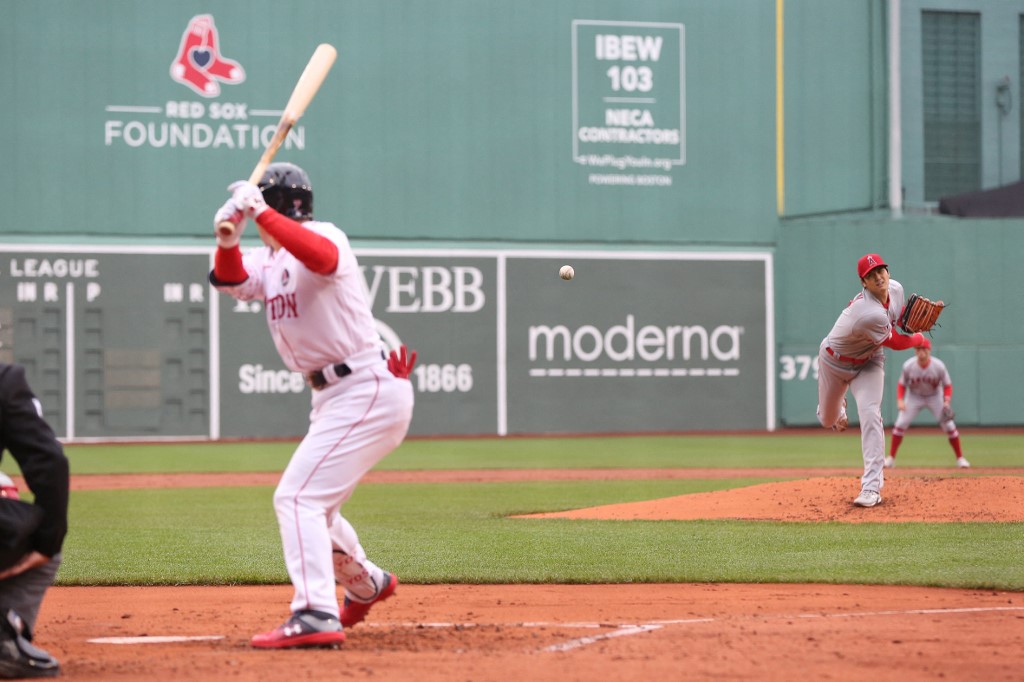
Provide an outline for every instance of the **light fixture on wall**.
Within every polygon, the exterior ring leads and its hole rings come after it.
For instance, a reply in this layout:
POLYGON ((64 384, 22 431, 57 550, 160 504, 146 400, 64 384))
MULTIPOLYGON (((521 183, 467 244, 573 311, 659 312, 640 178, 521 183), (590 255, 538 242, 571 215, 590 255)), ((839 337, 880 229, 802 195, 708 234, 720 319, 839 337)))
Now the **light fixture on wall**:
POLYGON ((997 130, 998 134, 998 168, 999 184, 1002 185, 1004 181, 1003 176, 1003 127, 1004 123, 1003 119, 1008 116, 1012 106, 1011 82, 1009 76, 1006 75, 996 83, 995 103, 999 114, 997 130))
POLYGON ((999 113, 1003 116, 1008 115, 1012 106, 1012 97, 1010 89, 1011 83, 1008 74, 998 81, 996 85, 996 93, 995 102, 999 113))

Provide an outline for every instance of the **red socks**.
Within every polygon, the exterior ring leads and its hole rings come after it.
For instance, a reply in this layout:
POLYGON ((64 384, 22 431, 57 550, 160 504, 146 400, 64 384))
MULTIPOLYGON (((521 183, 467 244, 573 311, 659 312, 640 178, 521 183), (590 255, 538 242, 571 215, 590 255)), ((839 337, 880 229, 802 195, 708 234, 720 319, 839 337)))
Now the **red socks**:
MULTIPOLYGON (((949 439, 950 444, 958 460, 963 457, 962 453, 960 439, 958 435, 949 439)), ((892 435, 889 456, 895 458, 898 449, 904 436, 892 435)))
POLYGON ((897 435, 893 434, 891 438, 890 457, 895 458, 898 449, 902 441, 903 437, 902 435, 897 435))

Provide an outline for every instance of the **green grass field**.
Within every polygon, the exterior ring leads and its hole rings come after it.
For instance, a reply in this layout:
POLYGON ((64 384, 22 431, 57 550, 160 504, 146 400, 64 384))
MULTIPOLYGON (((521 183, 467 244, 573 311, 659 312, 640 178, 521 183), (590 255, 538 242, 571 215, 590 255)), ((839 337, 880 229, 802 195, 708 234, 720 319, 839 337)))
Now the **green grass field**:
MULTIPOLYGON (((735 479, 363 484, 344 509, 372 557, 410 583, 795 582, 893 584, 1024 590, 1024 523, 868 524, 711 521, 660 521, 634 522, 510 519, 509 515, 651 499, 778 480, 772 477, 735 479)), ((269 487, 74 491, 60 584, 226 584, 287 582, 269 487)), ((409 440, 377 468, 407 470, 552 468, 861 467, 860 446, 857 432, 838 435, 815 432, 766 435, 409 440)), ((66 446, 73 474, 238 471, 281 471, 294 447, 293 442, 255 443, 66 446)), ((981 432, 963 434, 964 449, 979 475, 991 468, 1024 466, 1024 435, 981 432)), ((953 456, 943 435, 924 428, 907 438, 900 452, 900 466, 952 467, 953 456)), ((7 457, 3 467, 11 474, 13 462, 7 457)))

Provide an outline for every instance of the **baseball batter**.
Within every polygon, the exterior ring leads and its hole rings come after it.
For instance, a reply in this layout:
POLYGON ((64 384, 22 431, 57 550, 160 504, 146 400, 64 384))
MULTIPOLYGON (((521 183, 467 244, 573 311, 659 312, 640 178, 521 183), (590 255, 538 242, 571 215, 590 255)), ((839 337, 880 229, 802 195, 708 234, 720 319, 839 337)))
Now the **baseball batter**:
POLYGON ((848 428, 846 393, 850 390, 856 402, 860 424, 864 470, 861 480, 861 491, 854 501, 856 506, 871 507, 880 504, 885 453, 885 441, 881 411, 884 385, 884 347, 902 350, 918 345, 924 339, 920 333, 909 336, 897 332, 896 322, 905 303, 904 289, 900 283, 890 278, 887 265, 879 254, 866 254, 857 261, 857 272, 863 287, 839 316, 833 327, 821 342, 819 350, 818 397, 817 417, 822 426, 840 432, 848 428))
POLYGON ((258 186, 243 180, 229 186, 232 196, 215 215, 214 224, 229 220, 238 227, 229 237, 219 234, 211 283, 221 291, 243 301, 263 301, 272 338, 285 366, 306 376, 312 391, 309 428, 283 473, 273 497, 287 568, 294 590, 290 618, 284 625, 251 638, 256 648, 336 647, 346 638, 343 629, 362 621, 373 604, 390 597, 399 580, 369 560, 352 525, 338 512, 361 478, 404 439, 411 420, 414 400, 412 385, 407 379, 416 355, 386 358, 376 328, 358 264, 345 234, 332 223, 313 221, 313 191, 306 172, 291 163, 271 163, 258 186), (265 246, 242 254, 238 246, 247 218, 254 218, 265 246), (336 583, 344 586, 344 609, 339 608, 336 583))
POLYGON ((958 430, 954 421, 951 401, 953 386, 950 375, 944 363, 932 355, 932 344, 926 337, 915 349, 915 358, 908 359, 904 364, 897 386, 897 401, 898 415, 893 427, 889 454, 885 459, 885 467, 889 468, 895 465, 896 454, 906 432, 915 418, 922 409, 930 410, 947 436, 956 457, 957 466, 961 468, 971 467, 968 461, 963 455, 958 430))

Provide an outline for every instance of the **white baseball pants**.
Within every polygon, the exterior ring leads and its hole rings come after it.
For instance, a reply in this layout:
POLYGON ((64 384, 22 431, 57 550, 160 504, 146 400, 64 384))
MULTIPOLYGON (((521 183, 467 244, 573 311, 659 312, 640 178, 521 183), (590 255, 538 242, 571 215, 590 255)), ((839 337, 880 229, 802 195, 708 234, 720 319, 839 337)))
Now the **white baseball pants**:
POLYGON ((824 342, 819 352, 818 390, 819 398, 817 417, 824 428, 831 428, 841 415, 843 400, 848 390, 852 393, 856 403, 860 425, 864 470, 861 480, 861 489, 880 492, 884 484, 883 476, 885 451, 885 439, 881 408, 884 390, 884 355, 878 354, 862 365, 852 365, 848 363, 838 363, 826 352, 824 342))
POLYGON ((340 514, 339 509, 351 496, 358 482, 369 470, 402 442, 410 424, 414 400, 412 382, 392 376, 383 360, 361 368, 320 391, 313 391, 309 431, 291 457, 274 494, 274 505, 279 524, 287 569, 295 590, 291 606, 293 612, 310 609, 340 616, 332 552, 339 549, 349 555, 379 584, 382 571, 367 559, 354 528, 340 514))

